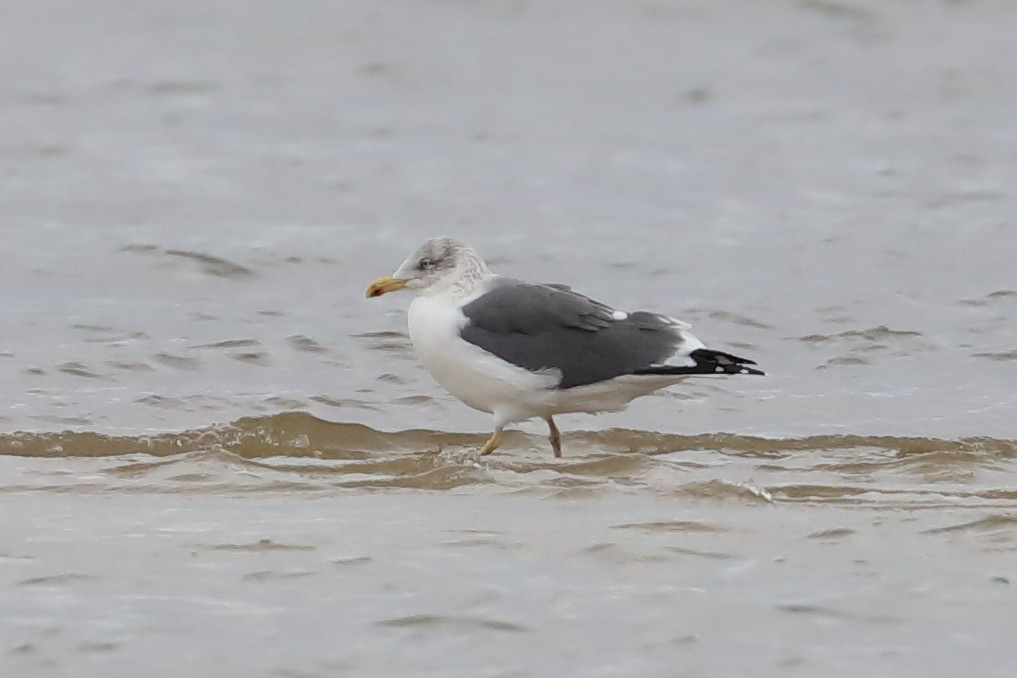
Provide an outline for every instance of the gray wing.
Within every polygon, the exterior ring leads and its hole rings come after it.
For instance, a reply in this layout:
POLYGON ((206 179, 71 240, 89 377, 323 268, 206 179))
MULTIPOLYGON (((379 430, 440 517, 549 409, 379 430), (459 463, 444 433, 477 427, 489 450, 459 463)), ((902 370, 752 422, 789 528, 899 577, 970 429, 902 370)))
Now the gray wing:
POLYGON ((650 369, 662 364, 677 351, 683 340, 679 327, 672 320, 653 313, 635 312, 622 319, 615 319, 612 308, 560 285, 542 285, 500 278, 489 291, 463 307, 462 311, 468 321, 460 332, 463 339, 515 365, 533 371, 551 368, 561 372, 559 388, 568 389, 650 369))

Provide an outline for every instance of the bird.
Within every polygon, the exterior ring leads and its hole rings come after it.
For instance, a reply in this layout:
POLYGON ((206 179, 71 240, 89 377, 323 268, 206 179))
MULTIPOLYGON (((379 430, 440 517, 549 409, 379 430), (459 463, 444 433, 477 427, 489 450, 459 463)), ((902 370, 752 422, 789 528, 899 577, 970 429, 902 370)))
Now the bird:
POLYGON ((506 425, 540 417, 547 423, 553 456, 562 457, 562 438, 553 416, 566 413, 593 413, 622 410, 633 400, 696 375, 763 375, 754 361, 708 348, 689 331, 690 325, 667 315, 645 311, 628 312, 612 308, 559 283, 534 283, 494 274, 477 251, 459 240, 440 236, 424 242, 390 275, 373 280, 365 290, 368 299, 404 289, 416 293, 408 309, 408 331, 418 360, 441 386, 469 407, 494 415, 494 431, 479 452, 488 456, 502 444, 506 425))

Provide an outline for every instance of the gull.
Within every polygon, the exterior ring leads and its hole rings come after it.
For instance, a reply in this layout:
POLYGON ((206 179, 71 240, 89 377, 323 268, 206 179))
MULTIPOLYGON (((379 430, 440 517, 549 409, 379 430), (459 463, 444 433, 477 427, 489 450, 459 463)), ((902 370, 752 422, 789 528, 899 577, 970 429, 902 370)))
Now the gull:
POLYGON ((469 407, 494 415, 494 431, 479 453, 488 456, 502 444, 505 425, 540 417, 548 424, 554 457, 561 457, 561 434, 552 416, 565 413, 593 413, 622 410, 632 400, 697 375, 763 375, 753 361, 707 347, 688 331, 691 325, 666 315, 643 311, 627 312, 615 309, 560 284, 532 283, 493 274, 481 256, 464 242, 441 236, 423 243, 390 276, 380 277, 366 288, 368 299, 404 289, 417 293, 408 310, 408 330, 417 358, 439 384, 469 407))

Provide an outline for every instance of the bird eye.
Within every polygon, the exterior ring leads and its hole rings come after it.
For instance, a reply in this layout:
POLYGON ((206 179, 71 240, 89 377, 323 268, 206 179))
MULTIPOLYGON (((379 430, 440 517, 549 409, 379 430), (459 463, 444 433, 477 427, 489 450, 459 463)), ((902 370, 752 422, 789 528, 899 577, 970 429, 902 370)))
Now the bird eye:
POLYGON ((435 263, 432 259, 428 258, 422 258, 418 263, 418 268, 423 271, 434 269, 435 263))

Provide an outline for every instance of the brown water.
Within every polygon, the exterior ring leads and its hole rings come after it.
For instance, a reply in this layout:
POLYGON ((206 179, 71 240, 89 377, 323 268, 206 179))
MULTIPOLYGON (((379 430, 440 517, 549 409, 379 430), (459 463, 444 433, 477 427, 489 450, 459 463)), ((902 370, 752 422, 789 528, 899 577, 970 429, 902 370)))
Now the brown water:
POLYGON ((159 2, 7 3, 0 12, 0 310, 0 676, 646 675, 651 676, 1012 676, 1014 664, 1017 412, 1017 128, 1017 6, 1007 2, 579 2, 159 2), (561 417, 566 458, 554 461, 540 425, 522 425, 494 457, 476 457, 491 423, 442 392, 415 362, 405 332, 406 297, 362 300, 365 282, 391 271, 417 242, 441 232, 471 241, 499 272, 571 285, 618 307, 660 309, 692 322, 707 343, 758 359, 767 378, 689 382, 611 415, 561 417))

